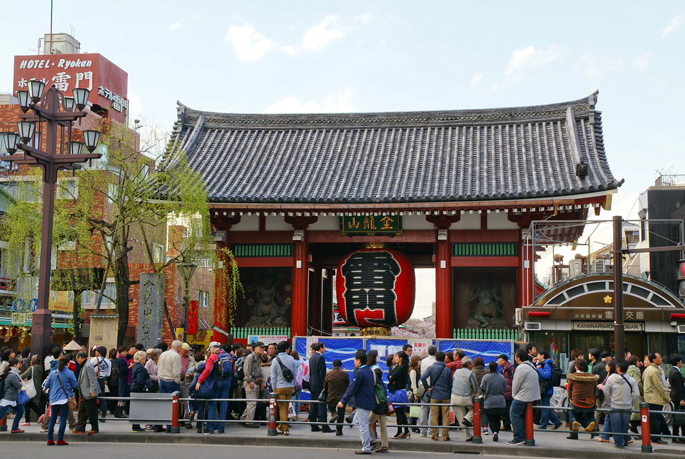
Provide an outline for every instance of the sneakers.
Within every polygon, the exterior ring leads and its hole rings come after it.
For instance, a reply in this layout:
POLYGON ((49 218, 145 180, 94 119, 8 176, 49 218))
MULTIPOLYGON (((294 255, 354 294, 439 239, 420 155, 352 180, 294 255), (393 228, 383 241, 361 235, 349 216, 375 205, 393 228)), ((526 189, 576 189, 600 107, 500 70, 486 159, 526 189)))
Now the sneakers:
POLYGON ((558 430, 563 424, 564 423, 560 422, 556 424, 555 424, 553 428, 554 430, 558 430))
POLYGON ((138 433, 145 432, 145 429, 141 428, 132 428, 132 432, 134 433, 138 433))
POLYGON ((468 427, 473 427, 473 424, 471 422, 464 418, 462 421, 462 425, 468 427))
POLYGON ((65 441, 61 440, 59 440, 54 443, 58 446, 64 446, 69 445, 69 443, 65 441))
POLYGON ((443 441, 450 441, 450 439, 449 435, 445 435, 444 437, 443 435, 443 441))
POLYGON ((579 425, 577 421, 573 421, 571 428, 572 431, 578 431, 578 427, 579 425))
POLYGON ((48 440, 47 442, 47 446, 54 446, 55 444, 56 443, 52 440, 48 440))
POLYGON ((431 437, 431 440, 436 441, 438 441, 438 437, 439 436, 435 435, 431 437))
POLYGON ((47 427, 46 429, 41 428, 40 431, 40 433, 47 433, 48 431, 47 427))
POLYGON ((523 441, 518 442, 514 442, 514 440, 511 441, 506 444, 509 446, 521 446, 525 444, 525 440, 523 441))

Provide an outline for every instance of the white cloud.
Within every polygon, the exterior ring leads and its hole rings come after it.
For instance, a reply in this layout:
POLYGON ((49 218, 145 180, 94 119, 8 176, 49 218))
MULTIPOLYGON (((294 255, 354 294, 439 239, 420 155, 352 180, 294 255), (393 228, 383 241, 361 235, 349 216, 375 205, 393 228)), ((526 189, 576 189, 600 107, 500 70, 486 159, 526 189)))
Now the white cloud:
POLYGON ((283 46, 279 49, 287 54, 292 56, 296 54, 296 50, 294 46, 290 45, 285 45, 287 46, 283 46))
POLYGON ((243 26, 231 26, 224 39, 225 42, 231 43, 240 61, 245 62, 254 62, 262 57, 272 48, 273 44, 272 40, 266 38, 257 32, 252 25, 247 24, 243 26))
POLYGON ((262 113, 330 113, 353 112, 355 109, 352 99, 352 90, 348 88, 344 91, 328 96, 322 101, 302 101, 296 98, 292 97, 283 98, 275 104, 264 109, 262 113))
POLYGON ((372 13, 367 13, 365 14, 359 15, 355 17, 354 18, 354 22, 358 23, 367 24, 371 23, 376 19, 376 15, 372 13))
POLYGON ((533 46, 529 46, 525 48, 520 48, 514 51, 508 63, 505 74, 515 80, 523 79, 522 74, 531 68, 544 66, 556 60, 561 55, 559 47, 555 45, 551 45, 548 49, 537 49, 533 46))
POLYGON ((325 18, 317 25, 309 29, 303 38, 303 46, 308 49, 315 52, 319 51, 325 47, 330 42, 334 40, 343 38, 346 34, 338 24, 338 15, 330 15, 325 18))
POLYGON ((169 31, 174 31, 182 27, 182 24, 178 22, 176 23, 174 23, 169 26, 169 31))
POLYGON ((645 70, 648 65, 650 60, 650 56, 649 52, 647 52, 643 54, 643 55, 635 57, 632 60, 632 65, 636 68, 640 70, 645 70))
POLYGON ((480 84, 481 83, 483 78, 483 74, 482 73, 480 74, 476 74, 472 77, 471 84, 471 88, 473 88, 480 84))
POLYGON ((683 24, 685 17, 685 13, 677 16, 673 17, 667 26, 663 28, 661 34, 661 38, 664 39, 665 37, 679 29, 683 24))
POLYGON ((622 68, 624 64, 624 59, 620 57, 606 54, 602 54, 593 51, 580 57, 580 66, 584 68, 584 72, 586 76, 591 77, 599 76, 606 72, 618 70, 622 68))

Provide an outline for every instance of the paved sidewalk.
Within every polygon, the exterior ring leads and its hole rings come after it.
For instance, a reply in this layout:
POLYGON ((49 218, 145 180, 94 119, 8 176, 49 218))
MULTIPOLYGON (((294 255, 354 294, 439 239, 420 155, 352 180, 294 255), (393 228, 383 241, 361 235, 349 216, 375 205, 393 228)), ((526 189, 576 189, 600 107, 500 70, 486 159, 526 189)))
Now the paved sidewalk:
MULTIPOLYGON (((254 429, 243 428, 240 424, 228 423, 224 434, 197 434, 195 428, 187 429, 182 425, 180 434, 146 432, 142 433, 132 433, 129 421, 109 420, 100 426, 100 434, 91 436, 71 434, 68 430, 65 439, 69 442, 155 443, 194 443, 224 445, 258 445, 262 446, 352 449, 358 449, 360 445, 358 430, 346 426, 341 437, 331 433, 311 432, 309 425, 292 425, 288 436, 267 437, 267 425, 254 429)), ((506 444, 512 437, 511 432, 501 432, 499 442, 493 442, 492 435, 483 436, 483 443, 479 445, 464 441, 464 433, 456 429, 450 433, 451 441, 433 441, 413 433, 410 439, 389 440, 389 450, 449 453, 482 453, 492 455, 557 458, 579 458, 591 451, 601 455, 602 459, 611 459, 644 457, 638 440, 624 449, 618 449, 611 444, 601 443, 590 439, 589 435, 581 435, 578 441, 565 439, 569 431, 561 429, 557 431, 535 432, 536 447, 513 447, 506 444)), ((27 427, 22 427, 27 433, 21 434, 0 433, 0 441, 29 441, 46 442, 46 433, 40 433, 40 426, 35 423, 27 427)), ((685 445, 669 443, 666 445, 653 445, 655 458, 685 457, 685 445)), ((394 424, 388 424, 389 436, 395 435, 394 424)))

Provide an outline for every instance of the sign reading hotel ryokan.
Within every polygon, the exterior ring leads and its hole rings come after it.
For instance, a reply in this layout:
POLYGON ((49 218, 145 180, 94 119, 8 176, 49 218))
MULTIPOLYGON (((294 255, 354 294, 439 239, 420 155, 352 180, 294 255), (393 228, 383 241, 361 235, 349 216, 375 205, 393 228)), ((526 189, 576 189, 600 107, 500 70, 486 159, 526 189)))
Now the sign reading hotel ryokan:
POLYGON ((61 54, 26 56, 15 56, 13 91, 14 96, 18 90, 26 90, 29 81, 34 79, 43 81, 48 87, 54 84, 56 88, 71 96, 73 88, 85 88, 90 90, 89 101, 92 105, 97 105, 107 110, 109 118, 125 124, 129 104, 127 97, 127 73, 99 54, 86 53, 84 54, 61 54))

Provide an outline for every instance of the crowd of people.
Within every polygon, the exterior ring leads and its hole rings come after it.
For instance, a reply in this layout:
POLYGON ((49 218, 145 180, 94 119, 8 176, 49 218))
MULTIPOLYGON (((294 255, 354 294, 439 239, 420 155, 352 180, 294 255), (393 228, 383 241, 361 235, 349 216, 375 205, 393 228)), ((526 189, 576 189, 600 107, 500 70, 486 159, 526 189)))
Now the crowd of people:
MULTIPOLYGON (((0 418, 13 411, 12 435, 25 432, 20 428, 31 424, 34 414, 50 445, 68 445, 64 438, 67 424, 73 434, 95 435, 110 412, 117 418, 127 419, 133 394, 156 392, 165 393, 181 392, 180 417, 188 429, 196 428, 198 434, 224 434, 227 420, 239 421, 244 428, 255 428, 267 419, 266 400, 273 391, 278 399, 278 435, 290 435, 290 419, 299 416, 301 391, 308 390, 314 402, 308 405, 310 431, 342 435, 345 422, 358 426, 363 446, 357 454, 387 453, 390 440, 409 439, 413 433, 439 441, 450 441, 451 426, 460 426, 466 441, 473 440, 473 397, 482 397, 480 421, 483 435, 492 434, 492 441, 498 441, 501 432, 512 431, 511 445, 525 444, 525 414, 528 403, 537 405, 535 422, 538 429, 569 427, 569 439, 576 440, 581 429, 591 433, 589 438, 608 443, 611 436, 618 449, 629 445, 640 424, 639 401, 645 401, 657 412, 670 403, 685 411, 685 387, 680 371, 682 357, 674 354, 669 358, 672 368, 667 376, 661 368, 662 358, 657 352, 646 356, 643 361, 627 352, 625 358, 618 361, 607 352, 589 349, 586 360, 582 350, 571 350, 565 388, 571 410, 563 413, 564 422, 550 406, 555 387, 562 385, 562 372, 549 354, 530 343, 515 352, 512 362, 504 353, 486 365, 482 357, 467 357, 460 349, 445 353, 432 346, 417 356, 409 343, 401 351, 387 356, 387 385, 378 362, 378 351, 357 350, 351 377, 339 359, 327 364, 324 343, 312 343, 309 360, 300 357, 287 342, 222 345, 213 341, 204 352, 179 340, 147 349, 140 345, 108 350, 97 346, 89 351, 73 341, 64 347, 55 345, 44 359, 25 348, 20 353, 2 348, 0 418), (387 418, 396 415, 396 433, 389 438, 387 418), (611 409, 608 414, 596 409, 611 409)), ((662 414, 650 414, 651 442, 666 443, 660 436, 672 434, 662 414)), ((132 432, 168 432, 172 426, 132 424, 132 432)), ((685 415, 672 415, 673 435, 685 435, 685 415)), ((674 438, 673 443, 685 443, 685 439, 674 438)))

